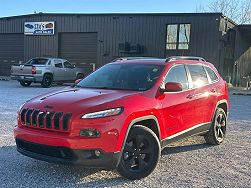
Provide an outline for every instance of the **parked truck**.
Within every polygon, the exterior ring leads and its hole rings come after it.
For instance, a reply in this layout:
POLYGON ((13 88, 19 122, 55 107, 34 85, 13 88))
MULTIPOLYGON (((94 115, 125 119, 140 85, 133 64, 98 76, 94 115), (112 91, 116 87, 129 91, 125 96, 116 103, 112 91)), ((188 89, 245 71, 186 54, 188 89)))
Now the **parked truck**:
POLYGON ((33 58, 24 64, 18 65, 13 65, 11 68, 11 79, 19 81, 22 86, 26 87, 30 86, 32 82, 35 83, 41 83, 42 87, 46 88, 51 87, 52 83, 54 82, 58 84, 62 84, 65 82, 74 81, 78 79, 80 79, 84 77, 84 71, 82 68, 78 68, 65 59, 55 58, 46 58, 43 57, 39 58, 33 58))

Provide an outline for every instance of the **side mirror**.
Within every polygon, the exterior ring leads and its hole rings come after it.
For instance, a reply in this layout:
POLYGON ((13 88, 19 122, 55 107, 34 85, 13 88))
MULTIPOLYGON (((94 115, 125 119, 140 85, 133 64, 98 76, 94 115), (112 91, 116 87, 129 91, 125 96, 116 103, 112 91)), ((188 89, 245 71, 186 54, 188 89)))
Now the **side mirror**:
POLYGON ((175 92, 182 91, 182 85, 180 83, 172 82, 167 82, 165 85, 165 89, 162 89, 162 92, 175 92))
POLYGON ((76 85, 83 79, 78 79, 75 81, 75 85, 76 85))

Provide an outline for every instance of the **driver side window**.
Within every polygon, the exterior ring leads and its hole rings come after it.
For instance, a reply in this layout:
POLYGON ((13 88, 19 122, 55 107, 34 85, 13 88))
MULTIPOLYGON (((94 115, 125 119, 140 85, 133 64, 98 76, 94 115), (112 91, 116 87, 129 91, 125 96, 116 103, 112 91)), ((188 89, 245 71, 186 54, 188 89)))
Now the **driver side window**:
POLYGON ((186 72, 184 65, 179 65, 172 67, 170 71, 167 74, 167 75, 164 80, 164 84, 168 83, 166 82, 171 82, 180 83, 182 86, 182 90, 187 90, 189 88, 189 84, 186 72))

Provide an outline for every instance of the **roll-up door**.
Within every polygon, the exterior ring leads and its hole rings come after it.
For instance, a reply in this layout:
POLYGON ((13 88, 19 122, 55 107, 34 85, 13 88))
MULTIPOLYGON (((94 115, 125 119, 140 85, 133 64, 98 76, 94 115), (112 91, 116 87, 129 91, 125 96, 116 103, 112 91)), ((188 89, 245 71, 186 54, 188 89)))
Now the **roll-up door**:
POLYGON ((70 62, 75 64, 79 67, 82 67, 86 69, 86 72, 90 72, 92 70, 93 64, 96 64, 97 60, 97 33, 60 33, 59 36, 59 57, 66 59, 70 62))
POLYGON ((10 71, 11 65, 16 64, 23 62, 24 56, 24 34, 0 34, 0 75, 2 76, 6 76, 10 75, 10 71))

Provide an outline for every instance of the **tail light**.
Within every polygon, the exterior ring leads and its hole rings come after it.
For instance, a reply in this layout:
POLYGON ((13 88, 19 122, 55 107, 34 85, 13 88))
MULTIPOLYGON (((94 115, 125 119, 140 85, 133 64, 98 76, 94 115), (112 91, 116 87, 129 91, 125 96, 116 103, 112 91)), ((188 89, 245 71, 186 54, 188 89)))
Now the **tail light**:
POLYGON ((32 66, 32 74, 36 74, 36 67, 34 66, 32 66))

